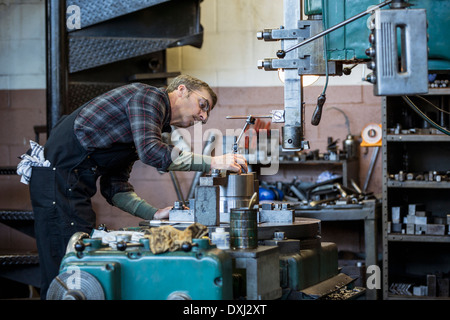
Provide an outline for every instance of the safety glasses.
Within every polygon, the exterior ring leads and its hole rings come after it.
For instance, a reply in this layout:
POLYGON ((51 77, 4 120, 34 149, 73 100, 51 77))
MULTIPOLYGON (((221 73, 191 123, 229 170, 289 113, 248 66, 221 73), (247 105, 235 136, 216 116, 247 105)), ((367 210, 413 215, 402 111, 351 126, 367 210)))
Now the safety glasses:
MULTIPOLYGON (((206 113, 207 115, 207 120, 209 117, 210 112, 211 108, 208 99, 202 95, 197 91, 193 90, 189 90, 194 93, 203 99, 203 100, 198 101, 200 109, 206 113)), ((206 123, 206 119, 203 123, 204 124, 206 123)))

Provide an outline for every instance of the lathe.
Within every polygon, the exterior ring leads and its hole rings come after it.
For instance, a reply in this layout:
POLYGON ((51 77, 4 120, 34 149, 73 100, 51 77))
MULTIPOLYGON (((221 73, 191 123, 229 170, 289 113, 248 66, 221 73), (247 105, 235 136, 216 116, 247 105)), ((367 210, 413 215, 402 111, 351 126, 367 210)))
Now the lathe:
MULTIPOLYGON (((317 299, 353 283, 354 279, 338 271, 336 244, 321 241, 320 220, 308 218, 295 217, 294 210, 287 204, 257 203, 254 190, 259 187, 254 173, 230 174, 217 172, 210 176, 202 177, 195 196, 190 202, 191 208, 184 208, 174 205, 168 221, 143 221, 139 226, 116 231, 96 230, 90 235, 82 233, 75 234, 68 245, 66 255, 62 262, 60 275, 53 280, 47 295, 47 299, 164 299, 227 300, 238 299, 257 300, 280 299, 317 299), (211 240, 211 236, 218 227, 229 233, 229 248, 219 249, 211 240), (180 232, 184 234, 193 226, 200 226, 205 229, 204 236, 187 238, 175 248, 173 244, 178 241, 180 232), (168 228, 170 233, 162 232, 155 238, 148 235, 154 231, 168 228), (170 249, 159 251, 155 250, 159 243, 164 243, 170 249)), ((356 294, 364 291, 361 287, 356 294)))

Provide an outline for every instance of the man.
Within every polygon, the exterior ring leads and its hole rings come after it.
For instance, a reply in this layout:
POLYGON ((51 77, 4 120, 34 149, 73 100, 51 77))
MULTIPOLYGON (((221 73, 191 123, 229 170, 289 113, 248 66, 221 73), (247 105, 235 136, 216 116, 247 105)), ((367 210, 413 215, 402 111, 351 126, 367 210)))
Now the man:
POLYGON ((246 159, 239 155, 226 155, 214 157, 204 156, 182 151, 161 141, 162 132, 170 132, 172 126, 184 128, 191 126, 197 121, 206 122, 217 101, 216 95, 206 83, 189 76, 178 76, 165 90, 139 83, 129 84, 110 91, 90 101, 57 123, 53 129, 45 146, 45 160, 49 162, 50 166, 33 167, 29 183, 31 199, 35 216, 35 231, 40 260, 42 278, 41 297, 45 299, 49 284, 56 277, 70 237, 76 232, 90 233, 95 226, 96 217, 91 205, 91 197, 97 192, 96 183, 99 177, 101 193, 111 205, 144 219, 167 219, 170 208, 157 209, 137 196, 128 180, 134 163, 137 159, 162 171, 197 171, 208 172, 212 169, 222 169, 238 172, 247 170, 246 159))

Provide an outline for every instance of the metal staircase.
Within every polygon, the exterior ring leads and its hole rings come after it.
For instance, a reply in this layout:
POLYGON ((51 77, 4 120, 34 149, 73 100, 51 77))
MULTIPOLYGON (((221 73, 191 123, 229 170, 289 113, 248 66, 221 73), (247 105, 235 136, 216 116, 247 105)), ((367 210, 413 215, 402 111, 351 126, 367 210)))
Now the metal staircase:
MULTIPOLYGON (((7 298, 11 295, 16 294, 14 290, 5 287, 10 283, 16 284, 17 283, 35 287, 39 287, 40 278, 39 273, 39 260, 37 252, 20 252, 12 250, 0 250, 0 276, 2 281, 0 285, 2 288, 0 298, 7 298)), ((32 211, 28 211, 7 209, 0 209, 0 223, 6 225, 34 238, 34 215, 32 211)), ((16 175, 16 167, 5 166, 7 167, 0 167, 0 175, 16 175)))
MULTIPOLYGON (((36 142, 40 133, 51 134, 51 129, 61 116, 69 113, 96 96, 118 86, 137 81, 156 86, 163 86, 167 84, 167 79, 179 73, 166 73, 165 49, 172 47, 189 45, 200 48, 203 41, 203 29, 200 23, 200 0, 66 0, 46 0, 47 64, 47 126, 35 126, 36 142), (79 8, 80 28, 68 28, 67 19, 71 17, 70 5, 79 8)), ((27 284, 39 288, 39 261, 37 253, 2 252, 0 256, 0 276, 27 284)), ((34 237, 34 212, 0 209, 0 222, 33 237, 34 237)), ((0 174, 16 175, 16 167, 1 167, 0 174)))
POLYGON ((167 48, 190 45, 201 49, 203 41, 203 29, 200 23, 200 0, 130 0, 126 1, 104 0, 91 1, 87 0, 66 0, 68 1, 47 0, 47 14, 50 18, 47 25, 48 63, 47 86, 48 90, 47 109, 47 127, 48 133, 61 116, 67 114, 96 96, 120 85, 137 81, 156 86, 163 86, 167 84, 167 79, 179 73, 167 73, 165 54, 167 48), (69 28, 72 14, 79 14, 79 25, 75 28, 69 28), (80 8, 77 12, 67 8, 80 8))

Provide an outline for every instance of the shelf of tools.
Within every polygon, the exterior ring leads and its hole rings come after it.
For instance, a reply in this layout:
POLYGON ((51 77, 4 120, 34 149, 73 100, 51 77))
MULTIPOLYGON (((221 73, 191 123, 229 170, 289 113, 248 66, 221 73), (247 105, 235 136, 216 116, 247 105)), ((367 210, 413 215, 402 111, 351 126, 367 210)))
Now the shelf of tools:
POLYGON ((383 205, 382 212, 383 234, 383 299, 449 299, 450 251, 450 237, 449 233, 450 213, 449 209, 450 172, 449 161, 450 157, 449 114, 449 89, 445 87, 430 87, 428 95, 405 97, 384 97, 382 101, 383 136, 383 205))

